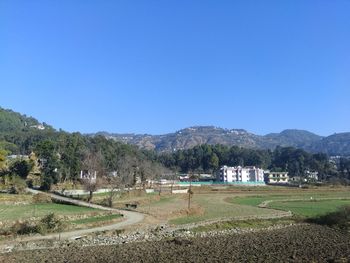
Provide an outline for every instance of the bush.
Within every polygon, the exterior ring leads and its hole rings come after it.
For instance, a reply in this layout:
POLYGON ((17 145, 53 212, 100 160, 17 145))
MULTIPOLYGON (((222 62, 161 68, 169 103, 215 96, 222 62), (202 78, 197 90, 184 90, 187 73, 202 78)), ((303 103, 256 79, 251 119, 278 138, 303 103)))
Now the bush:
POLYGON ((53 183, 53 179, 51 177, 44 175, 41 180, 41 184, 40 189, 44 191, 48 191, 50 190, 53 183))
POLYGON ((313 223, 330 226, 330 227, 334 227, 346 230, 350 228, 350 206, 343 206, 345 207, 341 207, 338 211, 333 212, 314 218, 309 219, 306 221, 313 223))
POLYGON ((33 167, 33 163, 29 161, 22 159, 18 159, 11 163, 9 169, 10 174, 14 175, 18 175, 20 178, 25 179, 26 179, 33 167))
POLYGON ((37 193, 39 194, 35 194, 32 198, 32 202, 35 203, 51 203, 52 201, 51 197, 48 195, 41 193, 37 193))
POLYGON ((63 224, 61 220, 53 213, 50 213, 43 218, 41 219, 40 224, 41 232, 49 232, 58 231, 62 230, 63 226, 63 224))
POLYGON ((48 232, 60 231, 63 230, 64 226, 62 222, 54 213, 50 213, 44 217, 38 222, 39 221, 33 222, 25 221, 23 222, 17 221, 9 230, 3 229, 0 230, 0 235, 8 235, 12 233, 13 234, 24 235, 36 233, 44 234, 48 232))
POLYGON ((13 233, 21 235, 36 233, 38 233, 38 227, 36 224, 28 222, 29 221, 19 222, 17 221, 11 228, 12 233, 13 233))
POLYGON ((11 181, 10 180, 11 185, 9 189, 9 193, 13 194, 17 194, 25 192, 25 190, 27 186, 25 180, 22 179, 18 176, 12 176, 11 181))

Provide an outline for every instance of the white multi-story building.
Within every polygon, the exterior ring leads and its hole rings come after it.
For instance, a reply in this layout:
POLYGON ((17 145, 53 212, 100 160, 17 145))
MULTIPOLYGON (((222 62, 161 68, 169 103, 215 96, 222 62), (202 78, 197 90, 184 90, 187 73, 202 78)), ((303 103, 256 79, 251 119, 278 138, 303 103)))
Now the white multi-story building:
POLYGON ((240 166, 234 167, 223 166, 220 170, 218 179, 223 182, 263 182, 264 180, 264 170, 253 166, 242 167, 240 166))

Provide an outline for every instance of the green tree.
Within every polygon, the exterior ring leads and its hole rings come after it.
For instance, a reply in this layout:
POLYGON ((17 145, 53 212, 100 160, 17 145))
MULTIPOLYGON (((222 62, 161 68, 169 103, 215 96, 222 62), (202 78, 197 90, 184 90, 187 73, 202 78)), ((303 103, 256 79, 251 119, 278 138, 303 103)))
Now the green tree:
POLYGON ((84 139, 81 135, 77 133, 70 134, 64 134, 60 136, 59 141, 60 146, 59 147, 60 156, 61 164, 62 180, 70 180, 77 181, 79 173, 81 171, 82 161, 84 157, 84 151, 86 151, 86 145, 84 139))
POLYGON ((0 149, 0 171, 4 169, 6 164, 6 158, 7 152, 4 150, 0 149))
POLYGON ((350 181, 350 159, 346 158, 341 158, 339 164, 339 169, 341 177, 345 178, 343 179, 349 179, 350 181))
POLYGON ((209 168, 213 170, 214 171, 218 169, 219 165, 219 160, 218 156, 214 153, 213 153, 210 158, 209 163, 209 168))
POLYGON ((42 174, 41 177, 41 189, 46 190, 50 190, 52 185, 52 184, 56 184, 59 180, 59 176, 58 172, 59 166, 59 160, 58 155, 55 149, 55 144, 51 141, 49 140, 45 140, 37 145, 35 152, 39 158, 41 169, 42 174))
POLYGON ((9 169, 9 173, 12 175, 18 175, 20 178, 25 179, 26 179, 32 169, 34 164, 32 162, 22 159, 17 159, 11 163, 9 169))

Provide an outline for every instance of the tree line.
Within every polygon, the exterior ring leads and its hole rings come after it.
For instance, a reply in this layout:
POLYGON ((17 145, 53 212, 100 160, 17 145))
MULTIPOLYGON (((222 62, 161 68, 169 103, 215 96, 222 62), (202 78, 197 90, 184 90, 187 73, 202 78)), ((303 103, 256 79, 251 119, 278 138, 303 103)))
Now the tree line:
POLYGON ((154 151, 140 150, 136 146, 126 144, 100 136, 91 137, 77 133, 70 133, 49 129, 42 131, 34 129, 12 132, 4 132, 0 134, 0 174, 14 175, 18 174, 20 178, 25 178, 26 171, 33 169, 33 161, 27 161, 28 167, 24 167, 25 161, 21 160, 5 167, 3 159, 6 154, 12 153, 29 154, 33 152, 40 163, 40 184, 42 188, 48 190, 54 184, 67 181, 78 181, 81 170, 95 170, 111 183, 109 175, 113 172, 118 175, 119 184, 134 186, 138 177, 143 184, 147 179, 158 178, 165 174, 180 172, 185 173, 192 172, 215 173, 222 165, 235 166, 254 166, 275 171, 287 171, 292 176, 304 176, 306 171, 317 171, 321 180, 328 180, 332 178, 341 178, 345 180, 350 180, 350 159, 342 158, 337 164, 330 162, 327 154, 319 153, 315 154, 291 147, 278 147, 272 150, 249 149, 235 146, 213 145, 200 145, 189 149, 168 153, 158 153, 154 151), (90 164, 94 158, 95 165, 90 164))
POLYGON ((286 171, 292 176, 305 176, 306 171, 317 171, 321 180, 327 180, 334 177, 339 177, 350 181, 350 160, 345 158, 341 159, 340 164, 331 163, 327 154, 319 153, 310 153, 303 150, 291 147, 277 147, 273 150, 248 149, 235 146, 230 147, 222 145, 203 145, 195 146, 193 149, 179 150, 172 153, 164 153, 160 154, 155 157, 158 161, 167 167, 185 173, 192 171, 207 173, 215 173, 222 165, 235 166, 255 166, 273 171, 286 171))
MULTIPOLYGON (((141 151, 135 146, 108 139, 102 136, 89 137, 78 133, 68 133, 61 131, 57 132, 52 130, 42 131, 31 130, 29 131, 20 131, 1 135, 11 147, 2 147, 2 154, 0 154, 0 175, 11 177, 16 174, 11 171, 13 164, 18 162, 27 163, 29 171, 33 168, 35 160, 40 170, 40 185, 42 189, 49 190, 52 185, 68 181, 81 181, 79 177, 80 172, 84 170, 90 172, 97 171, 99 178, 104 178, 111 183, 107 176, 112 174, 117 175, 121 184, 131 186, 135 184, 137 177, 143 182, 150 178, 160 177, 166 169, 158 162, 149 158, 148 155, 141 151), (5 156, 10 153, 16 153, 28 155, 33 153, 36 158, 25 160, 21 159, 13 161, 5 167, 4 162, 5 156)), ((21 175, 22 180, 27 178, 29 172, 25 175, 21 175)))

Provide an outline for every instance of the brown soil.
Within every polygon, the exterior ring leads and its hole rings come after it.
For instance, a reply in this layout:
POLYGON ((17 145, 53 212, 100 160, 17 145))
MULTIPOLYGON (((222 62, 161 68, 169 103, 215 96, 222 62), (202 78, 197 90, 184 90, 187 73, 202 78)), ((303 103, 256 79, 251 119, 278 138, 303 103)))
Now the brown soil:
POLYGON ((0 255, 0 262, 134 262, 248 262, 349 262, 350 254, 350 233, 342 233, 325 227, 314 225, 305 225, 303 226, 295 226, 273 231, 264 231, 257 233, 240 234, 192 239, 177 239, 152 242, 131 243, 122 245, 112 246, 78 247, 67 247, 63 248, 17 252, 0 255))

